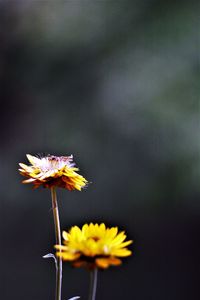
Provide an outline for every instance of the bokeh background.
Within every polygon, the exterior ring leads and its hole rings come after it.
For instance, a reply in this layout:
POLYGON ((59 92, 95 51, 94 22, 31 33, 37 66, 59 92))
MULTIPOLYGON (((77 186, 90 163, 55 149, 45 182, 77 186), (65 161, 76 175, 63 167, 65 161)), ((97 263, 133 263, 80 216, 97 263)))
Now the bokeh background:
MULTIPOLYGON (((1 215, 1 298, 5 300, 35 300, 54 299, 54 261, 42 259, 43 255, 51 252, 54 241, 50 194, 47 189, 32 190, 31 186, 20 184, 22 179, 18 172, 18 162, 27 162, 25 154, 49 153, 57 155, 72 154, 83 175, 92 183, 82 192, 70 192, 60 189, 58 193, 62 227, 66 229, 75 224, 80 225, 86 222, 104 222, 109 225, 118 225, 121 230, 126 230, 129 237, 135 241, 131 247, 134 253, 121 267, 113 268, 99 274, 97 300, 108 299, 160 300, 199 299, 200 264, 199 259, 200 231, 200 73, 199 6, 196 1, 123 0, 107 1, 27 1, 0 1, 0 56, 1 144, 0 167, 1 189, 0 207, 1 215)), ((89 276, 85 270, 76 270, 65 264, 64 273, 63 300, 79 294, 83 300, 87 298, 89 276)))

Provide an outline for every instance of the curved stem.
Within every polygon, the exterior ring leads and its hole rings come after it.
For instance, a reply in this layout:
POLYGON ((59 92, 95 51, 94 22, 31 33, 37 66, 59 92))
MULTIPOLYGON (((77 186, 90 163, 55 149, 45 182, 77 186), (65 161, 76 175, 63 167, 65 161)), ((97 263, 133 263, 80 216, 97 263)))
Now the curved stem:
POLYGON ((90 285, 89 296, 88 300, 95 300, 96 298, 97 281, 98 269, 99 268, 94 268, 90 273, 90 285))
MULTIPOLYGON (((53 213, 55 232, 55 237, 56 243, 57 245, 61 245, 61 233, 60 226, 59 213, 57 201, 57 197, 55 187, 53 187, 51 188, 52 206, 53 213)), ((56 279, 56 285, 55 300, 61 300, 61 296, 62 278, 62 259, 59 257, 57 257, 56 279)))

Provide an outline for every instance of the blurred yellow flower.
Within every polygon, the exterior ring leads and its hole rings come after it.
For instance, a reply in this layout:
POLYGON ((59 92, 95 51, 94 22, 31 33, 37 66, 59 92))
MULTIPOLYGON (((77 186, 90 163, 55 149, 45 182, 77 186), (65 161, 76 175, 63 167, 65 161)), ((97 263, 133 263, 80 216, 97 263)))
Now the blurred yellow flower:
POLYGON ((50 155, 40 158, 27 154, 27 158, 31 165, 26 165, 22 163, 19 163, 20 167, 20 174, 28 178, 22 182, 25 183, 32 183, 36 189, 38 186, 43 186, 46 188, 59 187, 64 188, 70 190, 81 190, 88 183, 86 179, 82 176, 77 173, 79 169, 75 167, 73 161, 73 156, 59 156, 61 157, 50 155))
POLYGON ((62 258, 64 261, 68 261, 72 263, 76 267, 81 267, 94 268, 96 267, 105 269, 112 265, 120 265, 122 260, 118 257, 125 257, 129 256, 133 253, 129 249, 125 248, 133 242, 132 240, 126 241, 125 242, 126 236, 124 232, 125 231, 118 233, 118 227, 106 228, 105 224, 101 223, 100 225, 91 223, 82 226, 82 229, 77 226, 73 226, 69 232, 63 231, 64 245, 57 245, 54 247, 58 250, 56 253, 57 256, 62 258))

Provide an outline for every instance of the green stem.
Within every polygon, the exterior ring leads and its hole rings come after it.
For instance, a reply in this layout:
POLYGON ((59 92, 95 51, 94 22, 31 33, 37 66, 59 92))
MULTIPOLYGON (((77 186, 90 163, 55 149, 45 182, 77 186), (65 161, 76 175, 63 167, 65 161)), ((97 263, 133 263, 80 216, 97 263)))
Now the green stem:
MULTIPOLYGON (((59 212, 58 208, 56 191, 55 187, 53 187, 51 188, 52 206, 53 213, 55 232, 56 245, 61 245, 61 232, 60 227, 59 212)), ((56 279, 56 285, 55 300, 61 300, 61 296, 62 278, 62 259, 59 257, 57 257, 56 279)))
POLYGON ((91 272, 90 270, 90 283, 89 298, 88 300, 95 300, 96 298, 97 281, 98 269, 98 268, 94 268, 91 272))

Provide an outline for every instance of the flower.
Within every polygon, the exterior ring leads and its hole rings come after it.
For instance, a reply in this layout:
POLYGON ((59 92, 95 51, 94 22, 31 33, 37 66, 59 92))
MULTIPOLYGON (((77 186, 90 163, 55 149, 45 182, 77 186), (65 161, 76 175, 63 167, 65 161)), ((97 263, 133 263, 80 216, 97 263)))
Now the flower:
POLYGON ((78 267, 84 267, 92 269, 96 267, 104 269, 108 268, 111 265, 120 265, 122 262, 120 258, 129 256, 133 253, 129 249, 125 248, 133 242, 132 240, 126 241, 125 242, 126 236, 124 231, 118 233, 118 227, 106 228, 105 224, 101 223, 100 225, 91 223, 82 226, 82 229, 77 226, 72 227, 69 232, 63 231, 63 240, 64 245, 56 245, 55 247, 57 250, 56 255, 62 258, 63 261, 67 261, 71 262, 73 266, 78 267))
POLYGON ((73 156, 60 156, 60 157, 52 155, 48 155, 40 158, 27 154, 27 158, 31 164, 29 166, 19 162, 20 168, 20 174, 28 178, 21 182, 26 183, 33 183, 35 188, 42 186, 46 188, 57 187, 55 186, 71 190, 81 190, 88 183, 86 179, 82 176, 77 173, 79 169, 74 166, 73 160, 73 156))

